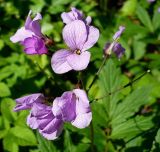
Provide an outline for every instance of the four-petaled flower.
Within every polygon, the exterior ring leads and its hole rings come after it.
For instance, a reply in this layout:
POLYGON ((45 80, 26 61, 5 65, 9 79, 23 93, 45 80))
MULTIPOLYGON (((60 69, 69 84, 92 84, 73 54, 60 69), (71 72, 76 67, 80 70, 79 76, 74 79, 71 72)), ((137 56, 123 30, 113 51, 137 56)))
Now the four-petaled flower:
POLYGON ((45 38, 41 32, 41 27, 39 23, 39 20, 43 19, 42 18, 41 14, 39 13, 38 12, 32 21, 31 17, 30 17, 32 12, 30 11, 28 15, 24 26, 17 30, 17 31, 10 39, 13 43, 20 42, 24 47, 25 48, 24 51, 26 54, 47 54, 47 49, 45 45, 45 38))
POLYGON ((65 26, 63 30, 63 38, 69 49, 63 49, 59 50, 54 54, 53 55, 51 61, 51 65, 54 72, 60 74, 67 72, 73 69, 74 70, 78 71, 83 70, 88 66, 90 59, 90 52, 86 51, 90 48, 96 43, 99 37, 99 30, 96 28, 95 27, 86 25, 83 21, 79 20, 75 20, 65 26))

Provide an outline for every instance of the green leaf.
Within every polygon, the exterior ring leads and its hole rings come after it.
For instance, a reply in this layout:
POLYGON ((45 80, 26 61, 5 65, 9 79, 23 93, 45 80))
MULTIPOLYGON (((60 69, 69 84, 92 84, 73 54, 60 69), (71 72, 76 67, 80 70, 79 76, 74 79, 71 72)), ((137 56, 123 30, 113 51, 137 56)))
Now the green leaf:
POLYGON ((151 90, 150 86, 146 86, 146 87, 139 88, 134 91, 130 94, 123 100, 118 104, 117 105, 116 109, 114 111, 112 119, 112 125, 115 126, 118 124, 123 123, 121 122, 127 121, 125 120, 132 116, 137 112, 138 112, 139 108, 143 105, 144 105, 149 102, 148 101, 149 94, 151 90))
POLYGON ((158 30, 156 29, 160 28, 160 14, 157 10, 157 8, 154 12, 154 13, 152 21, 154 29, 154 30, 158 30))
POLYGON ((153 32, 153 26, 150 18, 149 15, 145 9, 139 5, 138 4, 137 11, 136 12, 138 17, 140 20, 145 26, 149 28, 150 32, 153 32))
POLYGON ((134 118, 132 118, 122 123, 120 123, 114 126, 112 126, 112 130, 111 137, 113 139, 125 139, 123 140, 127 141, 133 138, 133 139, 140 134, 142 134, 149 129, 153 127, 154 123, 153 125, 152 119, 154 118, 150 117, 138 116, 134 118))
POLYGON ((101 96, 108 95, 106 94, 111 93, 111 94, 104 98, 102 103, 104 107, 107 114, 108 114, 108 118, 110 116, 114 113, 117 103, 119 99, 119 94, 120 92, 118 91, 114 93, 111 92, 113 92, 119 88, 120 88, 121 80, 120 70, 118 69, 112 60, 113 59, 109 59, 101 72, 99 76, 99 87, 101 92, 101 96))
POLYGON ((30 129, 23 127, 16 126, 10 129, 10 133, 14 138, 14 140, 18 145, 23 146, 29 146, 36 145, 36 139, 34 134, 30 129))
POLYGON ((15 101, 11 100, 13 99, 8 98, 4 98, 3 100, 2 98, 1 105, 1 110, 2 116, 6 118, 8 121, 13 123, 16 119, 17 117, 17 113, 13 111, 13 109, 15 105, 15 101))
POLYGON ((72 144, 72 141, 68 130, 65 130, 65 133, 64 137, 65 141, 64 142, 65 150, 63 151, 68 152, 74 152, 75 150, 72 144))
POLYGON ((137 60, 141 59, 144 55, 146 51, 146 43, 142 42, 138 40, 135 40, 133 43, 133 51, 135 60, 137 60))
POLYGON ((39 134, 37 130, 37 139, 39 144, 38 145, 39 150, 42 152, 59 152, 59 150, 58 150, 54 147, 53 142, 46 139, 39 134))
POLYGON ((123 15, 127 16, 131 16, 135 13, 137 4, 137 0, 127 0, 124 4, 121 10, 123 14, 123 15))
POLYGON ((14 138, 8 134, 3 140, 3 145, 4 149, 10 152, 18 152, 18 146, 15 142, 14 138))
POLYGON ((0 82, 0 97, 5 97, 10 95, 11 93, 9 87, 4 83, 0 82))
POLYGON ((160 130, 159 128, 155 137, 155 140, 153 142, 151 151, 153 152, 157 152, 160 151, 160 130))

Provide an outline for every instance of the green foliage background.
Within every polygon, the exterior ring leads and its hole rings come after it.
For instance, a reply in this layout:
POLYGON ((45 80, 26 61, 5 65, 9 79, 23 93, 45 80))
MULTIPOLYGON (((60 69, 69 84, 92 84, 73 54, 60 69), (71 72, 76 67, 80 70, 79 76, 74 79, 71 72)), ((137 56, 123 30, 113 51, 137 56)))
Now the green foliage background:
POLYGON ((150 4, 145 0, 56 0, 0 0, 0 96, 0 151, 13 152, 91 152, 105 152, 160 152, 160 70, 160 14, 157 10, 160 5, 160 0, 150 4), (60 48, 65 47, 62 37, 62 33, 63 24, 60 16, 63 11, 69 11, 72 5, 83 11, 86 16, 91 15, 93 20, 92 23, 100 29, 101 34, 98 43, 90 50, 92 54, 91 62, 86 70, 81 74, 85 87, 89 85, 102 60, 103 47, 107 41, 111 41, 114 33, 120 25, 124 25, 126 29, 120 40, 121 44, 126 50, 125 56, 120 61, 113 56, 107 61, 95 84, 93 86, 89 94, 90 101, 91 100, 113 91, 139 76, 149 68, 151 72, 130 86, 103 99, 91 103, 93 115, 93 128, 91 127, 81 130, 74 128, 70 124, 66 124, 62 134, 56 141, 47 141, 38 133, 30 129, 26 124, 27 111, 16 113, 12 111, 15 104, 14 99, 32 93, 41 92, 48 96, 59 96, 65 91, 75 88, 79 74, 73 71, 63 75, 57 75, 51 70, 50 61, 50 57, 45 55, 39 56, 30 56, 25 54, 22 47, 18 44, 11 43, 9 39, 15 32, 20 27, 24 24, 25 19, 30 9, 34 12, 41 12, 43 19, 41 23, 43 33, 54 39, 56 45, 52 49, 53 52, 60 48))

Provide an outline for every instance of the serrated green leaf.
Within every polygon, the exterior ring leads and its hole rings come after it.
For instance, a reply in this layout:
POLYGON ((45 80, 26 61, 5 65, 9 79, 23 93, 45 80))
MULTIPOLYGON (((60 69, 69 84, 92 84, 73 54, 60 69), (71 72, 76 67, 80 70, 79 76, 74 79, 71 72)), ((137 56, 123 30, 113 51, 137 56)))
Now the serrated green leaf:
POLYGON ((138 17, 143 24, 147 27, 149 28, 150 32, 153 32, 153 26, 149 15, 145 9, 139 5, 138 4, 137 11, 136 12, 138 17))
POLYGON ((137 112, 138 112, 139 108, 143 105, 145 105, 148 101, 148 97, 151 90, 151 88, 147 86, 145 87, 139 88, 137 89, 126 97, 123 101, 118 104, 117 105, 117 106, 114 112, 112 119, 112 125, 113 125, 117 126, 116 125, 121 123, 125 121, 126 121, 126 119, 132 116, 137 112))
POLYGON ((11 93, 9 87, 4 83, 0 82, 0 97, 5 97, 10 95, 11 93))
POLYGON ((10 133, 13 137, 15 142, 16 143, 21 146, 31 146, 36 145, 36 139, 34 134, 30 129, 26 127, 26 128, 24 127, 16 126, 10 129, 10 133))
POLYGON ((111 138, 114 139, 125 139, 123 140, 127 141, 131 139, 134 138, 139 134, 143 133, 149 129, 153 127, 152 117, 137 116, 137 117, 130 119, 122 123, 117 124, 113 126, 112 125, 112 129, 111 138))

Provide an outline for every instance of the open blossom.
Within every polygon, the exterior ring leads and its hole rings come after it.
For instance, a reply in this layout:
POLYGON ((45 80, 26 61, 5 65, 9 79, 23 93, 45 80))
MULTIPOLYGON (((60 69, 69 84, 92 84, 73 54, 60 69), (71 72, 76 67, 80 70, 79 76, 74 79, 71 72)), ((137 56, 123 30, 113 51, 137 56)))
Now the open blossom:
POLYGON ((72 125, 78 128, 83 128, 87 127, 90 123, 92 119, 92 115, 89 103, 89 101, 86 94, 84 90, 79 89, 75 89, 72 91, 64 92, 62 96, 57 98, 54 100, 52 110, 54 115, 61 118, 64 122, 71 122, 72 125))
POLYGON ((66 13, 68 12, 63 12, 61 15, 61 17, 64 23, 67 24, 75 20, 81 20, 84 21, 88 26, 90 24, 92 20, 90 16, 88 16, 85 20, 83 13, 77 9, 73 7, 72 7, 70 12, 66 13))
POLYGON ((90 123, 92 119, 92 115, 89 103, 89 101, 86 94, 83 90, 77 89, 72 90, 74 91, 68 91, 63 93, 62 97, 57 97, 53 102, 53 106, 46 105, 45 102, 45 98, 43 94, 40 93, 29 95, 15 100, 17 104, 13 111, 18 111, 22 110, 31 109, 29 116, 27 118, 27 125, 31 127, 33 129, 37 129, 39 132, 41 134, 46 138, 49 140, 53 140, 57 138, 61 133, 63 129, 63 126, 65 122, 69 122, 73 125, 78 128, 83 128, 87 127, 90 123))
POLYGON ((53 140, 57 138, 61 134, 63 127, 63 121, 60 119, 54 116, 52 112, 52 107, 44 104, 38 103, 39 104, 34 104, 31 110, 30 114, 27 119, 27 124, 33 129, 38 129, 39 133, 43 135, 43 136, 49 140, 53 140))
POLYGON ((51 61, 51 65, 54 72, 60 74, 67 72, 73 69, 74 70, 78 71, 83 70, 88 66, 90 59, 90 52, 88 51, 87 50, 93 46, 97 41, 99 37, 99 30, 96 28, 95 27, 86 25, 83 21, 79 20, 75 20, 65 26, 63 30, 63 38, 69 49, 62 49, 53 54, 51 61))
POLYGON ((33 19, 32 21, 31 16, 30 18, 32 12, 30 11, 28 15, 24 26, 17 30, 17 32, 9 39, 14 43, 19 42, 25 47, 24 52, 27 54, 46 54, 47 52, 47 48, 46 48, 43 34, 41 32, 41 27, 39 23, 39 22, 42 18, 41 14, 39 12, 33 19))

